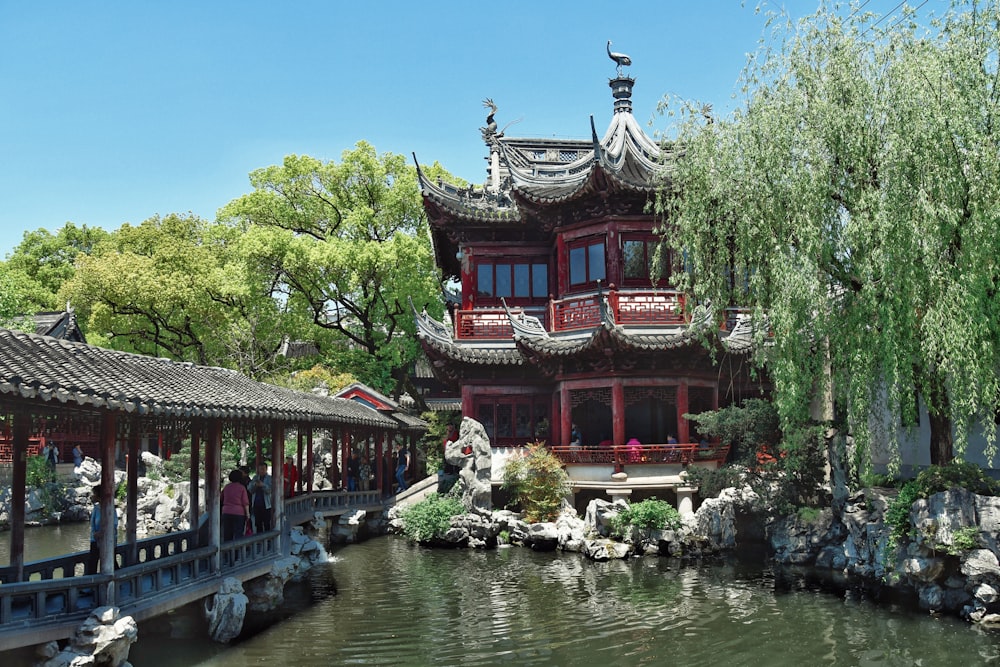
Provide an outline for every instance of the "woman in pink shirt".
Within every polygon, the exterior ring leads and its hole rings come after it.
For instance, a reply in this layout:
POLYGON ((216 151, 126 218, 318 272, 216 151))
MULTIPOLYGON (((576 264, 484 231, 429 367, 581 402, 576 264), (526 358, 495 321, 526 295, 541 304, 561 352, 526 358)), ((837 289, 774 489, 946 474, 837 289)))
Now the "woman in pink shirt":
POLYGON ((243 477, 241 471, 235 469, 228 475, 229 482, 222 491, 222 529, 224 541, 232 540, 243 535, 246 523, 249 517, 249 499, 247 490, 242 481, 243 477))

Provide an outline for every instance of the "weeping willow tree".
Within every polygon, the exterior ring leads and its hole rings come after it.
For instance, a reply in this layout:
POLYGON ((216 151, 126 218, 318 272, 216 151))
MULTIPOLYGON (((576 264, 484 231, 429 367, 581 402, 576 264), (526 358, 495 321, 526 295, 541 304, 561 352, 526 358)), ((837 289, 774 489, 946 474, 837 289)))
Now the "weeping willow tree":
POLYGON ((796 24, 781 16, 772 17, 773 39, 766 39, 747 63, 741 107, 725 118, 713 118, 696 104, 666 104, 675 122, 679 158, 666 174, 657 204, 670 243, 686 250, 688 270, 678 280, 698 298, 751 307, 758 318, 766 317, 773 344, 756 356, 774 382, 775 398, 784 428, 810 423, 810 402, 818 395, 836 399, 859 445, 869 445, 877 435, 875 415, 894 414, 889 426, 916 423, 920 400, 929 412, 931 463, 945 463, 965 451, 971 429, 982 427, 991 458, 995 450, 995 416, 1000 406, 1000 121, 1000 9, 997 2, 956 1, 942 17, 919 16, 907 8, 888 21, 859 10, 826 7, 796 24))

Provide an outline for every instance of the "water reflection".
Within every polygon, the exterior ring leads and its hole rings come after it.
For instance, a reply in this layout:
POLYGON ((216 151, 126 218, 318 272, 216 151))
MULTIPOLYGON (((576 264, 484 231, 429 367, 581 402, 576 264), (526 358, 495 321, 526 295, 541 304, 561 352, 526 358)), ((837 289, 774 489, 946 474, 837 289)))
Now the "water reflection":
POLYGON ((656 557, 596 563, 572 554, 541 554, 517 548, 490 551, 428 550, 389 536, 338 550, 326 568, 318 568, 307 582, 286 587, 286 607, 272 615, 255 616, 241 639, 228 648, 206 641, 200 613, 195 606, 142 625, 130 661, 144 667, 192 666, 241 667, 252 664, 325 665, 660 665, 664 664, 754 666, 846 665, 899 666, 1000 663, 997 634, 980 632, 953 618, 934 618, 892 605, 874 603, 863 595, 831 592, 829 582, 811 580, 805 572, 768 570, 763 557, 695 567, 656 557))

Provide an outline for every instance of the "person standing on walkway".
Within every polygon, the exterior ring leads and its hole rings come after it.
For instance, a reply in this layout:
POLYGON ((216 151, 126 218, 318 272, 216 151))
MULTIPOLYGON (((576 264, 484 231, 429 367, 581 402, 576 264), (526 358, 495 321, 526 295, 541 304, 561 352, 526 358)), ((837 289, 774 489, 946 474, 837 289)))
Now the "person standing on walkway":
POLYGON ((222 521, 223 541, 228 541, 244 535, 247 524, 250 520, 250 514, 249 497, 246 488, 243 483, 243 473, 238 469, 233 469, 228 476, 229 482, 222 491, 222 521))
POLYGON ((74 466, 78 468, 83 462, 83 453, 82 449, 79 444, 75 444, 72 450, 72 454, 73 458, 74 466))
POLYGON ((347 481, 348 485, 347 489, 350 493, 359 490, 359 474, 360 476, 358 453, 352 448, 350 451, 347 463, 347 481))
POLYGON ((372 468, 367 451, 362 457, 359 467, 359 475, 360 491, 369 491, 372 477, 372 468))
POLYGON ((256 534, 271 530, 271 513, 272 503, 271 499, 272 487, 272 481, 268 471, 267 463, 260 463, 256 474, 250 484, 251 508, 256 534))
POLYGON ((283 466, 284 496, 288 498, 295 496, 295 487, 299 478, 299 472, 292 456, 288 455, 285 459, 284 468, 283 466))
POLYGON ((53 443, 46 443, 45 447, 43 448, 42 453, 45 458, 45 461, 50 470, 55 470, 55 466, 59 461, 60 453, 58 447, 53 443))
POLYGON ((410 462, 410 455, 403 443, 397 444, 396 469, 395 476, 398 484, 397 493, 401 493, 408 488, 405 479, 405 475, 409 468, 410 462))

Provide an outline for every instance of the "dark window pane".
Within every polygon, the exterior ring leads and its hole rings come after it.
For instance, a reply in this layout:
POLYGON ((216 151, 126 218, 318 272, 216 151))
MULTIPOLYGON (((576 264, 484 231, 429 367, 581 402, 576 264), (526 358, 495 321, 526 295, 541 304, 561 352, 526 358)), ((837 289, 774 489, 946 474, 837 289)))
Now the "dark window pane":
POLYGON ((531 408, 530 404, 518 404, 516 407, 516 428, 515 435, 519 438, 529 439, 532 435, 531 422, 531 408))
POLYGON ((514 272, 514 296, 525 298, 530 296, 530 284, 529 265, 525 264, 517 264, 513 266, 514 272))
POLYGON ((603 242, 589 246, 589 281, 605 280, 605 256, 603 242))
POLYGON ((494 424, 494 412, 492 404, 480 404, 477 411, 477 418, 483 426, 487 434, 491 441, 495 439, 496 436, 494 424))
POLYGON ((493 296, 493 265, 489 264, 479 264, 477 271, 477 294, 480 296, 493 296))
POLYGON ((587 282, 587 268, 586 249, 582 247, 570 249, 570 284, 575 285, 587 282))
POLYGON ((631 240, 624 243, 623 248, 624 270, 624 278, 631 280, 639 280, 647 277, 646 270, 645 251, 646 247, 644 241, 639 241, 631 240))
POLYGON ((532 296, 538 298, 547 298, 548 294, 547 264, 534 264, 532 267, 532 296))
POLYGON ((511 297, 511 265, 496 265, 496 283, 495 296, 500 297, 511 297))
POLYGON ((496 437, 500 438, 513 436, 512 412, 512 406, 509 404, 501 404, 496 406, 496 417, 497 421, 496 428, 496 437))

